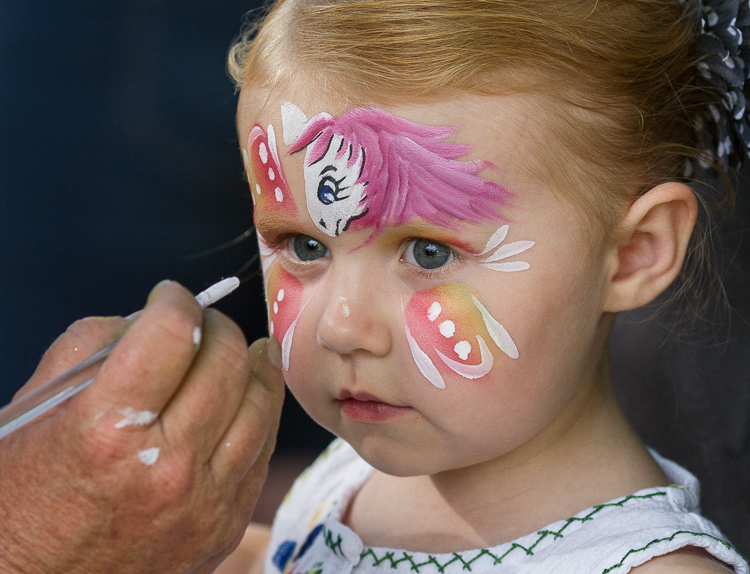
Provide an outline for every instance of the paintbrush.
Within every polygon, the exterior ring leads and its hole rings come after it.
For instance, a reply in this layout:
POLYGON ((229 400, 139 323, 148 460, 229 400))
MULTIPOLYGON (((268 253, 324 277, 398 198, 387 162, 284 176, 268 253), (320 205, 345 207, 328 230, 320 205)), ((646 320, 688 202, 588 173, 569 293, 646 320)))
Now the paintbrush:
MULTIPOLYGON (((118 343, 119 339, 64 372, 0 409, 0 440, 4 437, 88 387, 95 379, 92 372, 110 353, 118 343)), ((240 282, 236 277, 230 277, 213 285, 195 297, 201 308, 205 308, 229 294, 239 286, 240 282)), ((138 311, 125 318, 132 321, 141 313, 138 311)))

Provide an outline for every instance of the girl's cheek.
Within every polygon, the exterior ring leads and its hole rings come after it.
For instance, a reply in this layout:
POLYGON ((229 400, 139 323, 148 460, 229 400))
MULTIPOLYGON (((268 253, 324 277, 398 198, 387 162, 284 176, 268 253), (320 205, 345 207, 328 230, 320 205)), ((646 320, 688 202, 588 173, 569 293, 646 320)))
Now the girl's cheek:
POLYGON ((300 280, 285 270, 279 262, 273 262, 270 271, 266 276, 266 294, 268 309, 269 333, 278 339, 282 348, 282 364, 285 371, 289 371, 289 362, 296 324, 304 307, 303 300, 303 286, 300 280))
POLYGON ((256 124, 251 130, 248 139, 247 148, 243 150, 243 155, 255 211, 267 213, 281 212, 294 217, 297 213, 297 209, 288 184, 284 175, 279 158, 273 126, 269 124, 267 133, 260 125, 256 124))
POLYGON ((518 351, 509 333, 489 312, 476 291, 463 283, 454 282, 441 285, 414 294, 404 312, 406 333, 412 355, 421 373, 437 388, 445 388, 444 374, 455 374, 469 380, 480 379, 489 373, 497 358, 518 358, 518 351))

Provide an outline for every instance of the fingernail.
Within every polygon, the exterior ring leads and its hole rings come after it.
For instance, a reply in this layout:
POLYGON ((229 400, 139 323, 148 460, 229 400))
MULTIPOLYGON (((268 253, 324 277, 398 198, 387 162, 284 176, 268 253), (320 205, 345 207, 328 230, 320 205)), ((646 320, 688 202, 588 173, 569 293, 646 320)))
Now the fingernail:
POLYGON ((277 369, 281 369, 282 365, 281 356, 281 349, 280 345, 278 341, 275 337, 271 337, 268 341, 266 346, 267 356, 272 365, 274 365, 277 369))
POLYGON ((155 296, 158 291, 165 285, 172 283, 171 280, 166 279, 158 283, 151 291, 147 299, 146 306, 152 303, 155 296))

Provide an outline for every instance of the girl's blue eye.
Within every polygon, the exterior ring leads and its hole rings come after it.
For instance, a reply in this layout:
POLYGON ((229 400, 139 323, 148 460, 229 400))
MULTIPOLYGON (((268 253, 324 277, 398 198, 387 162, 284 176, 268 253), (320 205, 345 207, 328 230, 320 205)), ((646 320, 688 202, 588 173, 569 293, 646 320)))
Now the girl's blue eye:
POLYGON ((406 262, 425 269, 436 269, 444 266, 452 261, 456 257, 451 249, 441 243, 426 239, 415 239, 410 242, 403 257, 406 262))
POLYGON ((307 262, 312 261, 329 256, 329 250, 324 244, 309 236, 299 234, 290 239, 289 245, 289 249, 292 255, 301 261, 307 262))

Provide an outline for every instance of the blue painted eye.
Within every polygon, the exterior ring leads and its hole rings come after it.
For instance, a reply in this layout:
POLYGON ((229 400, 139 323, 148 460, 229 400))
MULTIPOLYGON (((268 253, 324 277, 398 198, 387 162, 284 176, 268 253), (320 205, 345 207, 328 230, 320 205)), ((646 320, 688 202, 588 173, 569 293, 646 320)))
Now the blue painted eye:
POLYGON ((331 185, 331 181, 328 177, 319 183, 317 194, 319 201, 324 204, 328 205, 336 201, 336 189, 331 185))
POLYGON ((413 265, 426 269, 436 269, 444 266, 450 262, 455 258, 454 252, 448 247, 441 243, 426 239, 415 239, 409 243, 404 255, 405 261, 413 265))
POLYGON ((325 257, 329 257, 329 250, 324 244, 309 236, 300 234, 291 238, 289 244, 289 250, 292 255, 299 260, 305 262, 313 261, 325 257))

